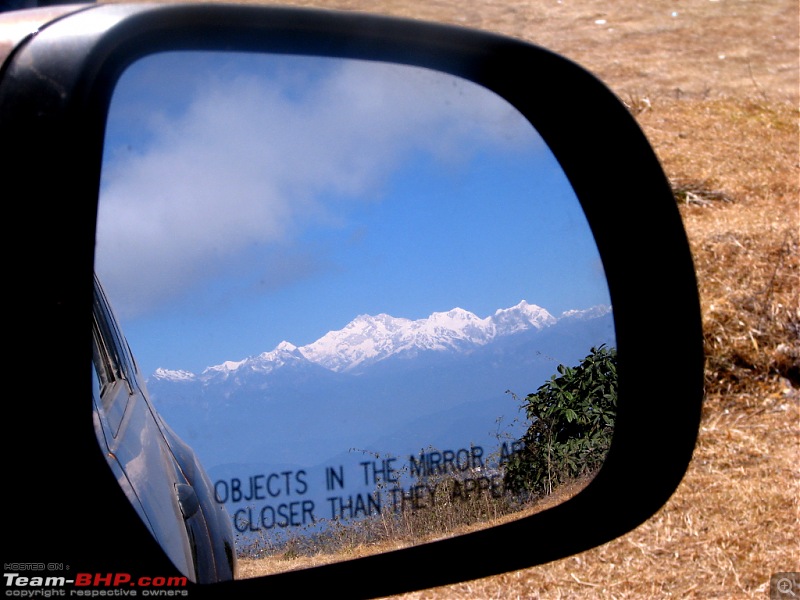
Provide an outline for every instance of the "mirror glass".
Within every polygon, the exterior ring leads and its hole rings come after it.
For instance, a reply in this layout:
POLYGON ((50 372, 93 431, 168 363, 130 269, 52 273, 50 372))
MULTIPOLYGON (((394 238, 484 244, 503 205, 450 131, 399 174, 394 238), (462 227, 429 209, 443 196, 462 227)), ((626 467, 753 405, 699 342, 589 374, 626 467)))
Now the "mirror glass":
MULTIPOLYGON (((150 55, 129 67, 116 86, 108 116, 98 215, 96 270, 120 322, 156 410, 198 456, 233 523, 240 564, 259 564, 242 570, 243 576, 293 569, 456 535, 560 502, 596 472, 606 446, 587 443, 613 430, 613 386, 604 388, 605 404, 574 391, 579 366, 592 361, 608 366, 615 357, 613 315, 600 257, 581 207, 557 160, 529 122, 503 98, 467 80, 422 68, 360 60, 284 55, 185 52, 150 55)), ((606 368, 598 377, 612 379, 614 369, 606 368)))

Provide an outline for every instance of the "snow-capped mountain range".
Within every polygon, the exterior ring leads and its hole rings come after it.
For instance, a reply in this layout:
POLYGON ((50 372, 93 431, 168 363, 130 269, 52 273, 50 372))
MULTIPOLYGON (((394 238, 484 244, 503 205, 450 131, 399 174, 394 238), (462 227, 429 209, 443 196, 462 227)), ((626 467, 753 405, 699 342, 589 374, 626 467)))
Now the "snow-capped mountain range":
POLYGON ((543 308, 524 301, 483 318, 459 307, 416 320, 382 314, 358 316, 340 330, 332 331, 302 348, 285 341, 269 351, 240 360, 208 367, 200 373, 160 369, 147 380, 147 389, 160 414, 198 454, 214 477, 241 476, 289 467, 346 463, 365 459, 349 450, 356 448, 383 455, 403 456, 427 447, 452 449, 482 446, 488 454, 496 444, 500 423, 508 435, 519 435, 519 401, 506 390, 521 396, 536 389, 557 371, 558 364, 577 365, 593 346, 614 343, 613 313, 605 306, 565 312, 557 318, 543 308))
MULTIPOLYGON (((515 306, 498 310, 492 315, 482 318, 467 310, 456 308, 446 312, 436 312, 425 318, 416 320, 394 317, 387 314, 360 315, 340 330, 331 331, 313 343, 300 347, 284 340, 272 350, 238 361, 229 361, 207 368, 200 374, 159 368, 152 378, 164 381, 200 381, 223 380, 233 375, 248 372, 268 373, 280 367, 308 362, 337 373, 355 372, 391 357, 412 358, 425 351, 464 351, 483 346, 499 338, 530 330, 542 330, 560 321, 545 309, 523 300, 515 306)), ((597 318, 611 311, 609 306, 599 306, 584 310, 566 311, 560 319, 597 318)))

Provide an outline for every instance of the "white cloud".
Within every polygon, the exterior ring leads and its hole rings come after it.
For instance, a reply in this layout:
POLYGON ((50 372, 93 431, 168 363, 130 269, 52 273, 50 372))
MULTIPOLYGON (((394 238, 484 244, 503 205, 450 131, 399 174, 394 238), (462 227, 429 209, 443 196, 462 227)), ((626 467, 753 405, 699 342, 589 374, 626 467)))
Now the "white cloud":
POLYGON ((115 288, 120 312, 153 307, 231 267, 257 247, 289 247, 308 226, 337 226, 354 203, 376 201, 387 178, 401 168, 404 160, 418 152, 449 164, 465 159, 479 143, 505 146, 532 142, 533 129, 502 100, 468 82, 421 69, 353 61, 340 62, 324 77, 285 71, 289 76, 277 80, 243 72, 210 75, 181 113, 165 119, 166 107, 151 106, 139 122, 159 125, 145 132, 149 143, 131 153, 113 147, 103 176, 98 229, 98 269, 109 288, 115 288))

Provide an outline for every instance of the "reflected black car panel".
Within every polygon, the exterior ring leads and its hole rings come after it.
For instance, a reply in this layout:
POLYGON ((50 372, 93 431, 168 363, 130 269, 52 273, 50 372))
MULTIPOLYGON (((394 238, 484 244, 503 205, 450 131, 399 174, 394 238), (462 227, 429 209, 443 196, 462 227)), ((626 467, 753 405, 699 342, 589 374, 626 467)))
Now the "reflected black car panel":
POLYGON ((205 583, 234 579, 236 563, 231 522, 224 507, 215 501, 212 485, 194 453, 168 426, 150 403, 145 383, 139 372, 133 355, 121 331, 99 280, 95 278, 92 331, 93 339, 93 392, 95 429, 98 441, 117 480, 142 520, 178 569, 193 581, 205 583))

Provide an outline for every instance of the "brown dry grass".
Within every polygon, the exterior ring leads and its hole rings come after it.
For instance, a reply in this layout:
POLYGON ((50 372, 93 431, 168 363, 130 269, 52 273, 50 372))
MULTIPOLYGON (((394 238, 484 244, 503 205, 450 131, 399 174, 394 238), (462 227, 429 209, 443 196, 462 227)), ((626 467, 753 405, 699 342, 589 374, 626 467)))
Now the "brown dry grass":
MULTIPOLYGON (((249 578, 302 569, 394 550, 409 546, 433 541, 454 535, 459 535, 486 528, 486 520, 482 519, 470 526, 459 526, 455 533, 447 534, 437 533, 425 536, 412 531, 406 535, 395 537, 387 541, 365 543, 359 543, 358 538, 346 540, 342 550, 333 552, 327 547, 317 555, 276 555, 260 558, 240 558, 238 562, 239 570, 239 578, 249 578)), ((593 475, 579 478, 566 483, 555 490, 552 494, 534 501, 521 510, 490 520, 497 525, 545 511, 566 501, 580 493, 591 481, 593 475)), ((429 517, 428 511, 423 511, 417 515, 422 526, 429 517)), ((440 523, 432 528, 439 532, 443 530, 440 523)))
POLYGON ((592 70, 630 107, 655 148, 678 195, 699 278, 708 362, 706 376, 707 397, 697 450, 686 477, 664 508, 636 530, 606 545, 557 562, 489 578, 402 595, 402 599, 579 598, 766 598, 771 572, 800 571, 798 439, 800 391, 800 253, 797 246, 800 223, 798 108, 800 47, 798 2, 794 0, 461 0, 386 0, 378 4, 364 0, 287 0, 287 4, 366 11, 453 23, 507 34, 549 47, 592 70))

